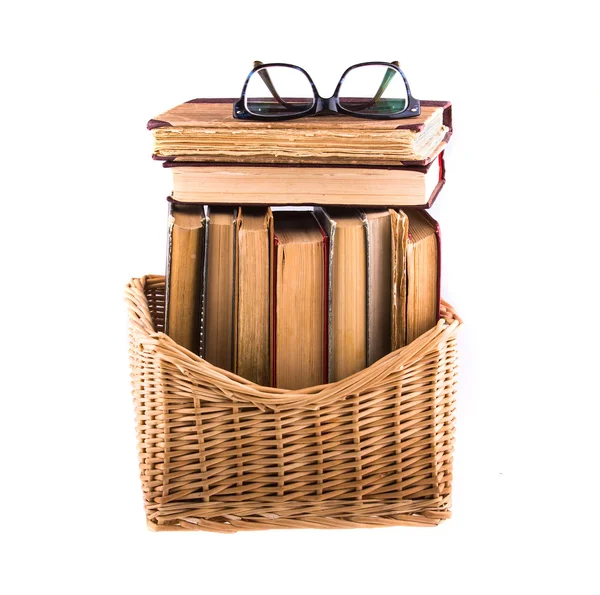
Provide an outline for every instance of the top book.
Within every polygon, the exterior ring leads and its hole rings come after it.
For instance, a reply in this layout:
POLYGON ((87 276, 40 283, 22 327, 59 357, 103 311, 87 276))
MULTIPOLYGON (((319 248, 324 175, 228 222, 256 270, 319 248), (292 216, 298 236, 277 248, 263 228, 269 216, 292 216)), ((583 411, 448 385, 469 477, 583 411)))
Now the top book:
POLYGON ((153 159, 180 162, 343 165, 350 166, 424 166, 433 161, 444 149, 452 133, 451 102, 421 100, 421 115, 413 118, 390 120, 377 120, 340 115, 310 116, 293 120, 268 122, 233 119, 233 99, 192 99, 149 120, 148 126, 154 137, 153 159))

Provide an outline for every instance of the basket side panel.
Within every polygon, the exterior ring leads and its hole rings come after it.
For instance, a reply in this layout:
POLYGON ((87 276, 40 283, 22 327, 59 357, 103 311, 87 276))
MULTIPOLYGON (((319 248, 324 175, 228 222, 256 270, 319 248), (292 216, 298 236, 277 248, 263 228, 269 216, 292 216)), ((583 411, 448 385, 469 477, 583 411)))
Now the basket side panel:
POLYGON ((165 287, 164 283, 147 283, 144 291, 151 316, 154 329, 157 332, 164 332, 165 322, 165 287))
MULTIPOLYGON (((162 379, 160 365, 155 350, 149 342, 147 334, 142 332, 138 324, 134 324, 131 317, 136 315, 130 312, 130 369, 135 411, 139 466, 146 514, 150 516, 156 509, 155 499, 161 495, 163 481, 162 468, 164 457, 164 441, 162 397, 162 379)), ((147 283, 144 289, 146 304, 151 315, 153 327, 157 330, 164 328, 164 285, 147 283)))
POLYGON ((442 519, 450 517, 452 477, 455 424, 455 413, 458 376, 458 351, 456 335, 440 345, 438 363, 438 370, 436 376, 435 403, 435 448, 437 483, 441 504, 439 514, 431 513, 434 517, 442 519))

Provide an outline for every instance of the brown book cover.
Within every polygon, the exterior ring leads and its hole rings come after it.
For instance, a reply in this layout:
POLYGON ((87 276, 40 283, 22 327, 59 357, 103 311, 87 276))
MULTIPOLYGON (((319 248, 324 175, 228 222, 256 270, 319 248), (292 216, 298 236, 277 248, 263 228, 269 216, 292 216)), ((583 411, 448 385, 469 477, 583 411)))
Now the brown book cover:
POLYGON ((406 301, 407 297, 406 268, 408 233, 408 216, 401 210, 391 210, 392 232, 392 326, 391 332, 392 336, 392 350, 398 349, 406 345, 406 301))
POLYGON ((425 166, 355 166, 296 164, 247 164, 191 162, 165 162, 164 166, 172 170, 173 177, 173 200, 182 203, 249 205, 313 205, 371 207, 400 207, 409 206, 429 208, 436 199, 446 181, 443 145, 438 147, 439 153, 425 166))
POLYGON ((278 163, 304 163, 354 165, 426 165, 439 154, 440 143, 447 143, 452 133, 452 111, 450 102, 421 100, 421 114, 414 118, 391 120, 378 120, 340 115, 315 116, 285 121, 268 121, 238 120, 233 117, 233 105, 236 99, 192 99, 149 120, 148 126, 154 137, 153 157, 157 159, 209 162, 278 163))
POLYGON ((333 382, 344 378, 367 367, 367 235, 366 224, 357 209, 335 209, 316 207, 315 215, 329 239, 328 318, 328 381, 333 382), (348 257, 353 253, 353 258, 348 257))
POLYGON ((165 333, 182 346, 197 354, 202 354, 201 322, 203 297, 203 268, 206 220, 203 205, 179 205, 169 202, 167 245, 165 313, 165 333))
POLYGON ((442 253, 442 246, 440 224, 428 213, 419 209, 418 214, 430 223, 434 230, 437 246, 437 272, 436 270, 437 278, 437 302, 438 306, 437 313, 437 319, 439 319, 441 315, 441 285, 442 253))
POLYGON ((392 281, 394 266, 393 234, 394 216, 397 212, 392 209, 360 209, 360 215, 365 225, 367 278, 366 320, 367 324, 367 366, 371 365, 389 353, 392 346, 392 312, 393 290, 392 281))
POLYGON ((206 259, 204 283, 204 297, 203 318, 204 358, 212 364, 229 371, 233 371, 236 301, 235 297, 236 279, 236 238, 237 210, 230 207, 208 207, 206 213, 206 259))
POLYGON ((407 257, 407 270, 406 275, 407 291, 406 340, 407 344, 437 324, 440 316, 441 297, 440 293, 441 283, 441 237, 439 223, 425 211, 417 209, 405 209, 408 220, 407 257), (417 261, 413 249, 416 243, 428 240, 431 236, 435 240, 435 271, 423 267, 423 260, 417 261), (436 290, 432 296, 433 301, 426 318, 423 317, 423 311, 428 309, 426 305, 427 292, 423 292, 423 288, 427 286, 427 280, 423 286, 423 280, 432 279, 436 290), (411 288, 413 277, 418 271, 421 282, 417 287, 411 288), (419 312, 418 316, 414 312, 419 312))
MULTIPOLYGON (((271 256, 271 369, 273 386, 278 387, 298 389, 327 382, 328 370, 328 281, 329 277, 328 246, 328 237, 311 211, 291 212, 287 211, 273 211, 273 248, 271 256), (303 311, 308 307, 304 298, 295 296, 296 306, 293 316, 279 316, 281 304, 278 297, 283 287, 287 286, 286 280, 280 273, 306 275, 306 261, 300 262, 295 258, 286 257, 285 246, 286 240, 281 237, 281 227, 282 223, 289 230, 318 230, 321 236, 320 247, 321 279, 319 284, 322 288, 322 308, 317 316, 320 320, 302 316, 303 311), (302 355, 295 358, 297 369, 301 368, 312 377, 300 386, 286 386, 278 372, 281 368, 277 353, 287 351, 281 343, 282 336, 288 343, 288 349, 293 346, 301 351, 302 355), (322 373, 317 375, 307 365, 313 356, 322 362, 322 373), (285 323, 287 332, 283 334, 279 322, 285 323), (320 345, 315 344, 314 339, 320 335, 320 345)), ((307 283, 297 278, 295 281, 300 294, 307 283)), ((289 299, 285 300, 289 304, 290 292, 286 291, 289 299)))
POLYGON ((234 314, 234 372, 239 375, 260 385, 269 386, 271 382, 269 361, 270 357, 270 258, 273 232, 273 219, 271 209, 267 207, 244 207, 238 208, 235 232, 236 267, 235 286, 236 306, 234 314))

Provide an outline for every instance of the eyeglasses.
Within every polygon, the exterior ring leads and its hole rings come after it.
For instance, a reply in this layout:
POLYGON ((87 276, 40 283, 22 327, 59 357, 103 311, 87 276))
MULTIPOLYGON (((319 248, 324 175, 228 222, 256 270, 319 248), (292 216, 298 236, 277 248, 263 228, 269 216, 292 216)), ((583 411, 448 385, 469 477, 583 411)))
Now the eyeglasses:
POLYGON ((285 120, 319 114, 344 114, 357 117, 376 119, 395 119, 415 117, 420 114, 420 102, 411 95, 408 83, 397 62, 365 62, 349 67, 343 74, 331 98, 321 97, 308 73, 298 66, 284 63, 264 63, 256 61, 245 82, 240 99, 234 104, 233 117, 239 119, 262 120, 285 120))

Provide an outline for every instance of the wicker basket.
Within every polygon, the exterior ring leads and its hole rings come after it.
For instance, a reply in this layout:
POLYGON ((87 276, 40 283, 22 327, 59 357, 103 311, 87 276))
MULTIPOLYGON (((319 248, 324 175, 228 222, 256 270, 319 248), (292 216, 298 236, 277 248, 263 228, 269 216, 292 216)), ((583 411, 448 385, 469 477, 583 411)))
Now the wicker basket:
POLYGON ((130 361, 136 412, 141 477, 148 523, 153 530, 205 530, 231 532, 241 530, 283 528, 338 528, 401 525, 435 525, 450 516, 454 417, 457 376, 457 330, 461 321, 448 304, 443 304, 443 317, 436 327, 402 349, 393 352, 366 369, 340 381, 299 391, 262 387, 216 367, 183 348, 164 334, 164 276, 149 276, 132 280, 126 289, 130 326, 130 361))

